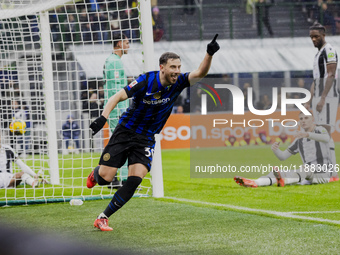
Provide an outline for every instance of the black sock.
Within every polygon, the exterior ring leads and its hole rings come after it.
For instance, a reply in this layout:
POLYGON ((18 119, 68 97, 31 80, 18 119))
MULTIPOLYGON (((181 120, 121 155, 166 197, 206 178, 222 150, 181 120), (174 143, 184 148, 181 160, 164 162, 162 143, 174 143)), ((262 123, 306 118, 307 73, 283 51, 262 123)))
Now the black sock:
POLYGON ((106 209, 105 208, 104 214, 108 217, 109 217, 119 209, 127 202, 130 200, 134 193, 137 188, 142 181, 142 178, 135 176, 129 176, 123 186, 119 189, 117 191, 110 202, 106 209))
POLYGON ((301 182, 302 179, 300 174, 298 172, 297 174, 299 177, 299 181, 297 182, 301 182))
POLYGON ((268 177, 270 181, 269 187, 270 186, 272 185, 272 178, 270 177, 268 177))
POLYGON ((99 171, 100 166, 96 166, 98 167, 95 167, 94 172, 94 178, 99 185, 107 185, 111 182, 109 182, 105 180, 100 176, 98 171, 99 171))

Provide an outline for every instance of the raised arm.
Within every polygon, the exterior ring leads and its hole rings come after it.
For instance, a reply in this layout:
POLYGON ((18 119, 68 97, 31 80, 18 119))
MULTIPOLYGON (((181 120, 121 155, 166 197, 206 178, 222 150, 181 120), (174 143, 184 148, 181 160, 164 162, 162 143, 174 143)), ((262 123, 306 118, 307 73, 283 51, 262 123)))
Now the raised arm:
POLYGON ((94 135, 103 128, 110 113, 116 106, 118 103, 127 99, 128 99, 128 97, 124 89, 121 89, 119 92, 110 97, 105 107, 104 108, 102 113, 101 116, 91 123, 90 128, 93 130, 92 135, 94 135))
POLYGON ((330 136, 326 129, 325 129, 323 133, 316 133, 312 132, 298 131, 296 135, 297 138, 308 138, 317 141, 327 143, 330 141, 330 136))
POLYGON ((198 82, 208 74, 211 65, 212 59, 212 57, 220 48, 219 44, 216 41, 218 34, 216 34, 212 41, 207 45, 207 52, 203 60, 197 69, 191 72, 190 73, 188 78, 191 86, 198 82))

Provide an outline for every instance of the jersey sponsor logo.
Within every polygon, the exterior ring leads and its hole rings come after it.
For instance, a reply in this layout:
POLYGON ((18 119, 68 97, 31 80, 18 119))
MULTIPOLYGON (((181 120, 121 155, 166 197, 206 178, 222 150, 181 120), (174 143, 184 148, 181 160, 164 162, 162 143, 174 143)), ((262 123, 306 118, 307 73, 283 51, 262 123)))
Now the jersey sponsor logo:
POLYGON ((169 102, 170 100, 170 98, 162 98, 164 99, 154 100, 149 100, 143 99, 143 103, 151 105, 164 104, 169 102))
POLYGON ((108 161, 110 159, 110 155, 111 154, 108 153, 104 154, 103 159, 104 161, 108 161))
POLYGON ((135 79, 135 81, 131 82, 128 86, 131 88, 137 84, 138 83, 135 79))
POLYGON ((335 54, 333 52, 329 52, 331 53, 328 53, 328 58, 334 58, 335 54))

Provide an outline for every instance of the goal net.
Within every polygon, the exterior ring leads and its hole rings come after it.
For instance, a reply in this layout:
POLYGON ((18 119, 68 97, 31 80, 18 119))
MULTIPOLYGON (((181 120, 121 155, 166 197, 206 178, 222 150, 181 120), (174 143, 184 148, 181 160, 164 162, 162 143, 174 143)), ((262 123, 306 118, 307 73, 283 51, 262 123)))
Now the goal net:
MULTIPOLYGON (((1 144, 8 144, 19 154, 21 159, 35 172, 40 174, 40 186, 33 188, 23 183, 14 188, 0 188, 0 205, 57 201, 67 201, 73 198, 89 199, 110 198, 119 184, 127 178, 127 170, 123 167, 117 176, 118 182, 108 186, 97 186, 92 189, 87 189, 86 184, 87 175, 98 165, 100 155, 110 136, 110 130, 107 124, 102 131, 92 137, 89 126, 94 119, 99 116, 103 108, 106 89, 103 71, 106 58, 112 54, 115 34, 126 35, 130 43, 128 54, 122 57, 127 82, 132 81, 140 73, 153 69, 153 48, 151 18, 151 7, 149 1, 125 0, 78 1, 60 0, 50 1, 46 0, 6 0, 1 3, 0 18, 0 46, 1 50, 0 65, 0 83, 1 89, 0 112, 1 144), (18 120, 26 124, 26 133, 15 135, 10 128, 11 124, 18 120)), ((152 178, 148 174, 136 192, 137 196, 152 196, 152 178)), ((155 162, 151 172, 159 182, 161 177, 160 155, 156 156, 160 178, 155 172, 155 162)), ((14 163, 13 174, 22 170, 14 163)), ((118 111, 124 111, 126 106, 122 106, 118 111)), ((114 70, 116 74, 121 70, 114 70)))

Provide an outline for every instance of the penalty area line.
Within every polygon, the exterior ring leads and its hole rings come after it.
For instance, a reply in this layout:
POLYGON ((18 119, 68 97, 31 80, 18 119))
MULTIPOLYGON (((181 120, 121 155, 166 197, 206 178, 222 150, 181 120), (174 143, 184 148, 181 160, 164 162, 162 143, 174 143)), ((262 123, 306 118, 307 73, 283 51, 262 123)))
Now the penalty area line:
POLYGON ((296 212, 292 211, 294 212, 288 212, 286 213, 293 214, 333 214, 340 213, 340 211, 306 211, 302 212, 294 211, 296 212))
POLYGON ((304 216, 300 215, 296 215, 292 214, 298 212, 281 212, 269 210, 257 209, 239 206, 235 206, 233 205, 216 203, 193 200, 181 198, 171 197, 164 197, 163 199, 173 200, 176 201, 188 203, 205 205, 219 207, 231 209, 231 210, 247 212, 252 213, 259 213, 276 216, 292 219, 296 219, 310 221, 321 223, 326 223, 331 224, 340 225, 340 221, 338 220, 334 220, 319 218, 304 216))

